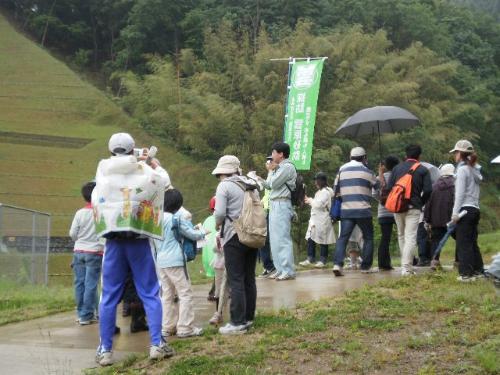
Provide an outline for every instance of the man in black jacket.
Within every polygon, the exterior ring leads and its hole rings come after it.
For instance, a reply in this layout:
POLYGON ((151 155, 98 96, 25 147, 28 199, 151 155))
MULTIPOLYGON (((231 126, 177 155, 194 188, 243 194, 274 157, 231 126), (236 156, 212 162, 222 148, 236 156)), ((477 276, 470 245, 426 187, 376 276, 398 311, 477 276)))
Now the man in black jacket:
MULTIPOLYGON (((423 206, 429 198, 432 191, 432 185, 430 175, 428 169, 421 165, 413 172, 411 194, 407 212, 395 213, 395 219, 398 231, 398 239, 401 255, 402 275, 407 276, 413 274, 413 253, 417 244, 417 231, 423 206)), ((406 149, 406 160, 398 165, 394 168, 386 190, 390 191, 399 179, 408 173, 413 165, 419 161, 422 150, 419 145, 409 145, 406 149)))

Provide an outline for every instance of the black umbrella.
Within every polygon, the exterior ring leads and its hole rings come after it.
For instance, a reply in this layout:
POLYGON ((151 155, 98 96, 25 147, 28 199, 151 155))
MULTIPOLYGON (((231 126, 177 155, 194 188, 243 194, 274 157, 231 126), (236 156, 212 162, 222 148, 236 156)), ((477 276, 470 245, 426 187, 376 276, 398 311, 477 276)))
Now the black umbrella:
POLYGON ((414 115, 408 111, 402 108, 394 106, 377 106, 369 108, 362 109, 349 118, 337 129, 336 134, 352 135, 355 138, 359 136, 368 135, 373 135, 378 134, 380 158, 382 156, 380 134, 387 133, 394 133, 405 130, 420 124, 420 120, 414 115))

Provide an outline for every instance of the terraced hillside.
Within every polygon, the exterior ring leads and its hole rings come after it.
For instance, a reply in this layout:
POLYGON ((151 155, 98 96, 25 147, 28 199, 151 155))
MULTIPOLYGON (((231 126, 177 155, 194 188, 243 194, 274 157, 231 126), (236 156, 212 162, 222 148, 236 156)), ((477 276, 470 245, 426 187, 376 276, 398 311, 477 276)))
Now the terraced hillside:
POLYGON ((159 148, 158 158, 170 173, 174 185, 182 190, 185 196, 186 206, 194 212, 202 212, 210 197, 216 182, 210 175, 211 164, 203 166, 180 154, 173 148, 159 143, 142 132, 125 113, 100 91, 84 81, 64 64, 15 30, 0 13, 0 202, 41 210, 52 214, 52 235, 66 235, 74 211, 82 205, 79 193, 81 184, 93 178, 98 161, 107 155, 107 141, 112 133, 119 131, 128 131, 133 134, 139 146, 148 146, 155 143, 159 148))

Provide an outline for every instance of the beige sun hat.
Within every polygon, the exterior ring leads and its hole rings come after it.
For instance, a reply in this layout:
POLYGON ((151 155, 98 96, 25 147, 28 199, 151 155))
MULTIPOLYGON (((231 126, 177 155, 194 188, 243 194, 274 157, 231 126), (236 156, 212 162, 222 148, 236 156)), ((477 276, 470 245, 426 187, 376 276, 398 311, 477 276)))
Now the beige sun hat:
POLYGON ((475 151, 471 142, 467 140, 459 140, 455 145, 455 146, 451 151, 450 149, 450 153, 459 152, 471 153, 475 151))
POLYGON ((448 164, 450 163, 442 165, 439 169, 441 177, 442 176, 450 176, 454 175, 455 171, 455 167, 451 164, 448 164))
POLYGON ((350 155, 350 157, 359 157, 366 156, 366 150, 362 147, 355 147, 351 150, 350 155))
POLYGON ((235 156, 231 155, 226 155, 221 157, 218 162, 216 167, 211 174, 216 175, 230 175, 236 173, 240 173, 241 175, 240 163, 239 159, 235 156))

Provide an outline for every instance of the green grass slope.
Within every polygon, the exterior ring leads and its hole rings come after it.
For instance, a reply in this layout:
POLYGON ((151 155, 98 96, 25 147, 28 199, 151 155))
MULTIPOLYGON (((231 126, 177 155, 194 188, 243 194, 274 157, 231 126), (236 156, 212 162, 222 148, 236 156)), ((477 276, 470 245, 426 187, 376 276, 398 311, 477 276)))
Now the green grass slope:
POLYGON ((15 30, 0 13, 0 202, 40 210, 52 214, 52 235, 66 235, 74 212, 83 204, 79 192, 81 185, 94 177, 97 164, 100 159, 107 157, 107 141, 113 132, 128 131, 135 137, 137 146, 157 145, 159 149, 158 157, 171 176, 174 185, 184 192, 186 207, 192 211, 199 221, 206 213, 205 208, 217 182, 210 175, 212 163, 201 165, 178 153, 174 148, 149 137, 117 106, 100 91, 83 80, 63 63, 15 30))

